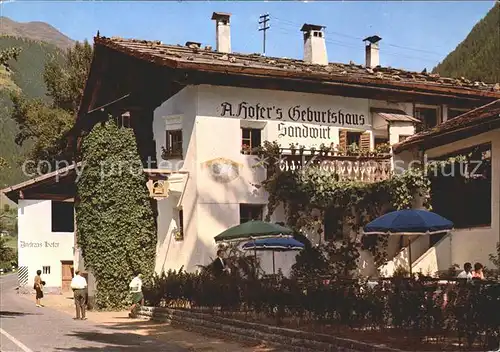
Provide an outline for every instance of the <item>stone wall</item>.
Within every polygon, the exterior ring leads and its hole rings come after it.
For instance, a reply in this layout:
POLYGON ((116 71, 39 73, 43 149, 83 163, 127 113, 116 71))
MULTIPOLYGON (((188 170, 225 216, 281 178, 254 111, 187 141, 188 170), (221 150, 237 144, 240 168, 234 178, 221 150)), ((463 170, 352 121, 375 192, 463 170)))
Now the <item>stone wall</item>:
POLYGON ((143 318, 166 322, 178 327, 212 336, 231 339, 237 341, 249 343, 262 343, 279 348, 284 348, 288 351, 299 352, 325 351, 352 352, 402 352, 401 350, 393 349, 383 345, 375 345, 328 335, 247 322, 239 320, 225 318, 206 313, 183 310, 164 308, 143 307, 139 315, 143 318))

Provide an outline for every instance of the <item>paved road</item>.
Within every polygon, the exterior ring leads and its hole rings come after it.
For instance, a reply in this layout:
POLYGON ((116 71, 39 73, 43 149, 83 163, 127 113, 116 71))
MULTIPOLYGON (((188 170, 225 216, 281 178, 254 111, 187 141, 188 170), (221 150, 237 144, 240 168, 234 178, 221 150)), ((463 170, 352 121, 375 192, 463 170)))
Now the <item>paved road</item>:
POLYGON ((17 275, 0 276, 0 352, 20 352, 79 351, 83 352, 98 351, 116 351, 133 352, 137 351, 166 352, 186 352, 189 351, 176 345, 171 345, 146 337, 133 334, 114 331, 102 326, 98 326, 89 321, 75 321, 67 314, 48 308, 38 308, 27 300, 18 296, 16 289, 17 281, 17 275))

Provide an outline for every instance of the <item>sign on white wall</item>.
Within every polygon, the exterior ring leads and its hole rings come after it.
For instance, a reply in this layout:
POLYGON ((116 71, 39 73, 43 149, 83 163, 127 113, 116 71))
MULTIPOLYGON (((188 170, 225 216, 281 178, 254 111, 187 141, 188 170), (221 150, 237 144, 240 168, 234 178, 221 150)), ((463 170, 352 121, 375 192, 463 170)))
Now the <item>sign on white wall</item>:
POLYGON ((225 101, 220 103, 220 107, 217 111, 220 117, 230 117, 242 119, 287 121, 290 122, 311 123, 328 126, 335 126, 358 127, 365 126, 367 121, 367 115, 355 113, 353 110, 345 110, 335 107, 327 109, 316 108, 309 106, 295 105, 288 107, 277 107, 276 105, 268 106, 258 103, 243 101, 236 103, 225 101))
MULTIPOLYGON (((312 138, 327 138, 328 131, 327 127, 339 127, 359 129, 369 129, 371 125, 371 116, 369 112, 369 103, 367 99, 361 99, 305 93, 226 87, 200 86, 199 115, 260 121, 276 121, 286 123, 312 124, 322 126, 321 130, 311 130, 306 128, 302 133, 311 133, 319 135, 312 138)), ((290 131, 286 125, 281 125, 283 133, 290 131)))

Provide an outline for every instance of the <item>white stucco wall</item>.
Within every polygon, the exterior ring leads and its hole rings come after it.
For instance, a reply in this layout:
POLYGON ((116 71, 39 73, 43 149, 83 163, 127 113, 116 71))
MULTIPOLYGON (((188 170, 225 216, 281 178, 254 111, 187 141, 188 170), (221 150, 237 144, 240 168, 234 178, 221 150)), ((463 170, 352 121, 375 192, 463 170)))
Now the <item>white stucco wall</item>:
POLYGON ((392 146, 393 145, 400 142, 399 141, 400 136, 410 136, 414 134, 415 132, 415 128, 412 122, 394 121, 396 122, 391 122, 389 125, 389 142, 392 146))
POLYGON ((155 271, 160 273, 164 270, 184 268, 191 271, 196 269, 196 265, 204 263, 196 258, 200 244, 198 240, 197 197, 197 171, 196 166, 197 142, 195 137, 198 127, 195 121, 197 106, 197 87, 188 87, 179 92, 154 111, 153 129, 157 152, 158 168, 173 169, 190 172, 186 177, 186 189, 183 195, 182 204, 180 204, 180 196, 177 192, 165 199, 157 202, 158 212, 158 240, 155 271), (161 159, 161 147, 165 146, 167 124, 169 129, 183 129, 183 161, 175 160, 166 161, 161 159), (178 205, 182 207, 184 215, 184 241, 175 241, 173 230, 179 226, 178 211, 178 205))
POLYGON ((51 200, 19 200, 18 205, 18 265, 28 267, 28 287, 33 287, 33 281, 37 270, 41 270, 45 266, 50 266, 50 274, 42 274, 42 278, 46 283, 46 288, 60 288, 62 284, 62 265, 61 261, 72 261, 74 252, 74 232, 51 232, 51 200))
MULTIPOLYGON (((206 265, 215 257, 216 245, 213 238, 225 229, 240 224, 239 203, 267 204, 267 193, 255 186, 265 179, 265 168, 253 168, 257 161, 255 156, 241 155, 241 127, 262 129, 262 140, 277 141, 283 148, 289 148, 290 143, 319 148, 322 143, 326 145, 339 144, 339 128, 363 132, 372 130, 372 118, 370 106, 402 109, 410 114, 413 104, 390 104, 385 102, 325 95, 203 85, 185 88, 155 110, 153 126, 158 159, 161 160, 161 147, 165 145, 165 130, 169 128, 183 128, 184 163, 180 169, 189 173, 186 190, 181 202, 176 193, 158 202, 158 241, 156 271, 184 268, 190 271, 196 270, 197 265, 206 265), (225 163, 236 163, 237 174, 225 182, 215 179, 208 163, 222 157, 225 163), (173 230, 177 225, 177 206, 180 201, 184 212, 184 240, 178 241, 173 240, 173 230), (343 117, 344 124, 338 122, 343 117)), ((277 252, 275 259, 276 267, 288 272, 296 254, 283 255, 277 252)), ((272 269, 271 253, 262 253, 262 264, 269 273, 272 269)), ((285 221, 283 211, 275 211, 272 221, 285 221)), ((167 168, 178 167, 171 162, 163 165, 167 168)), ((396 126, 405 130, 408 126, 396 126)))
MULTIPOLYGON (((282 147, 288 148, 291 143, 318 148, 322 142, 329 146, 332 142, 338 145, 338 127, 360 131, 371 130, 372 121, 369 109, 369 100, 316 94, 240 88, 199 86, 199 105, 198 112, 200 117, 213 117, 220 121, 220 125, 227 131, 239 131, 242 120, 266 122, 263 133, 266 139, 279 142, 282 147), (338 122, 343 114, 344 125, 338 122), (294 133, 298 134, 300 129, 300 137, 290 135, 294 133), (328 120, 328 111, 330 111, 330 124, 328 120), (304 116, 299 115, 304 111, 304 116)), ((241 145, 239 133, 234 137, 238 140, 237 145, 241 145)))

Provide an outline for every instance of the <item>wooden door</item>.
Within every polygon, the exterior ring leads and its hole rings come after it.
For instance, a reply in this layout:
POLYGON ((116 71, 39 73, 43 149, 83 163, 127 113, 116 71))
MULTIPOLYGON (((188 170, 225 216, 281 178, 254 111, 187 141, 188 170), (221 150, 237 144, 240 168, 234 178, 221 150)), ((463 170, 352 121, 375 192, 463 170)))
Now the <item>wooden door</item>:
POLYGON ((61 261, 62 267, 62 283, 61 288, 62 286, 62 291, 70 291, 71 289, 71 281, 73 277, 73 261, 61 261))

